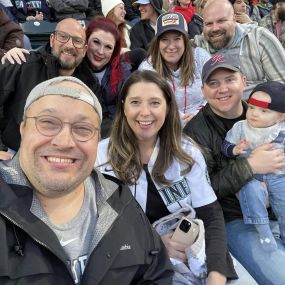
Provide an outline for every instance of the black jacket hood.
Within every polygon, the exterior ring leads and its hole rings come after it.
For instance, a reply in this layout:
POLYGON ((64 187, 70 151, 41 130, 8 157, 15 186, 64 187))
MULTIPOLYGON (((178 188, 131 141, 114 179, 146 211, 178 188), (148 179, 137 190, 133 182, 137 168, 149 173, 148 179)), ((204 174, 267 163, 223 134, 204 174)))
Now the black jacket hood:
POLYGON ((158 14, 159 15, 163 14, 165 11, 164 12, 162 8, 163 4, 163 1, 161 0, 150 0, 150 4, 153 6, 155 10, 158 14))

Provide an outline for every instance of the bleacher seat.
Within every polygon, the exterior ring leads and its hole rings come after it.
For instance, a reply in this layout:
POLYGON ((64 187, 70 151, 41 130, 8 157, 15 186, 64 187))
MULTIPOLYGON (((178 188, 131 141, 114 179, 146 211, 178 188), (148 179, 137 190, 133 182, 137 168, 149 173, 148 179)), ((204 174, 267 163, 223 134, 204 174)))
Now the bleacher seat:
MULTIPOLYGON (((55 30, 57 23, 58 22, 40 21, 35 20, 33 21, 27 21, 24 23, 20 24, 24 32, 29 38, 33 49, 36 49, 45 44, 49 41, 50 34, 55 30)), ((85 28, 87 27, 89 21, 87 20, 79 20, 80 24, 85 28)))
POLYGON ((45 44, 49 41, 50 34, 54 31, 57 24, 56 22, 43 21, 39 21, 35 20, 36 21, 29 21, 20 24, 24 32, 29 38, 33 49, 36 49, 41 46, 45 44))

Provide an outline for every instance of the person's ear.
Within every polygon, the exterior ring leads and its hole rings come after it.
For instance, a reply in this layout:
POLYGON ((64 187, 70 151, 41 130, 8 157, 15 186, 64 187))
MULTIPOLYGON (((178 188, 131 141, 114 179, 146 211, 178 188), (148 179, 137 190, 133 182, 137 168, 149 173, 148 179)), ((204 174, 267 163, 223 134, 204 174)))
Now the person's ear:
POLYGON ((246 76, 245 76, 241 74, 243 83, 246 88, 247 85, 247 80, 246 76))
POLYGON ((84 49, 83 53, 85 57, 88 47, 88 45, 86 44, 83 49, 84 49))
POLYGON ((203 97, 205 98, 204 91, 204 84, 202 84, 201 89, 203 97))
POLYGON ((54 33, 51 33, 50 38, 50 43, 51 49, 53 47, 54 43, 55 37, 54 33))
POLYGON ((24 122, 23 120, 20 125, 20 133, 22 139, 25 130, 26 124, 25 120, 24 122))

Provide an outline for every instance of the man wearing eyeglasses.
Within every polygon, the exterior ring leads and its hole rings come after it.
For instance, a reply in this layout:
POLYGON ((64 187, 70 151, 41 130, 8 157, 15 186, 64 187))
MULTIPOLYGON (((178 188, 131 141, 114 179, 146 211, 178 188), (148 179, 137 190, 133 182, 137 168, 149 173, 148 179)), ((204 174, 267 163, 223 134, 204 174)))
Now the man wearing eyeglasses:
POLYGON ((0 162, 0 284, 68 285, 73 284, 89 285, 104 284, 172 284, 173 272, 165 248, 127 187, 116 180, 104 176, 92 168, 95 162, 100 126, 102 119, 102 111, 100 103, 94 94, 82 81, 70 76, 64 76, 45 81, 36 86, 29 94, 24 109, 23 120, 20 127, 21 141, 19 151, 12 160, 0 162))
MULTIPOLYGON (((74 19, 65 19, 57 24, 55 32, 51 34, 49 43, 37 51, 31 51, 27 58, 23 58, 24 63, 20 64, 12 64, 8 63, 0 66, 0 106, 3 106, 4 112, 4 118, 0 122, 1 137, 3 144, 11 150, 17 151, 19 147, 20 141, 19 126, 22 118, 24 105, 27 97, 32 88, 42 81, 59 76, 67 75, 71 75, 80 79, 89 86, 96 95, 99 89, 99 82, 88 69, 88 65, 86 61, 82 61, 85 55, 87 49, 85 31, 79 22, 74 19)), ((0 158, 6 158, 2 156, 4 152, 0 152, 0 158)))

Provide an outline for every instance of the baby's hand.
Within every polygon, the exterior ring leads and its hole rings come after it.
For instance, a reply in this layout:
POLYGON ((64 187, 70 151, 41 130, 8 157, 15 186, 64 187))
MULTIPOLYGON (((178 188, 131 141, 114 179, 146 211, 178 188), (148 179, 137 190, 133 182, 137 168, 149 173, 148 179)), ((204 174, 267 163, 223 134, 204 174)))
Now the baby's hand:
POLYGON ((248 146, 248 141, 244 139, 242 139, 233 149, 233 154, 236 155, 240 155, 246 153, 246 150, 248 146))

